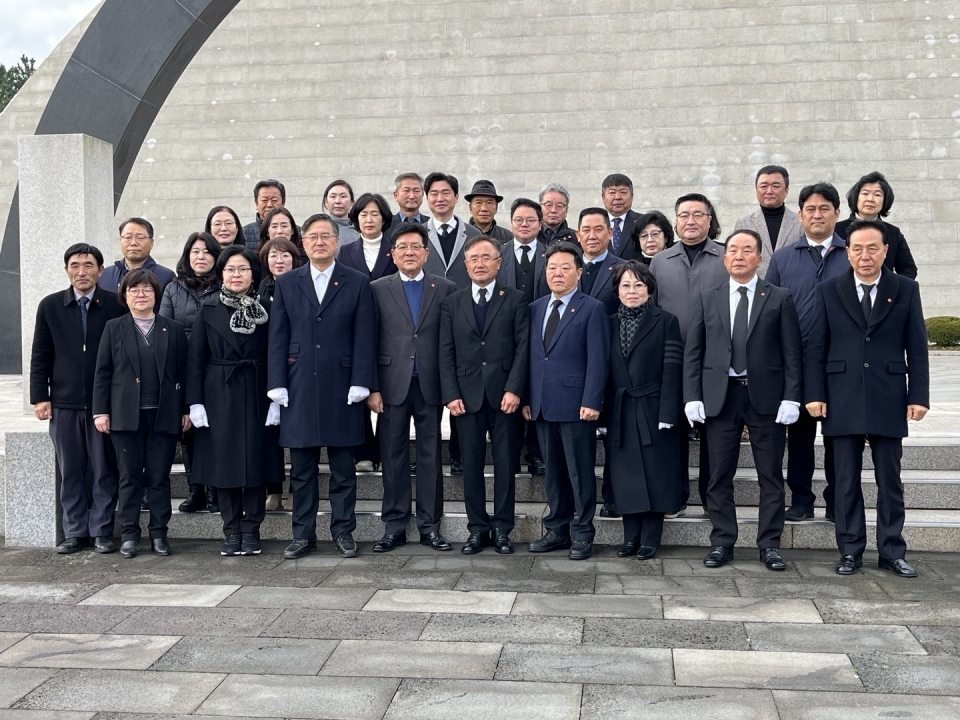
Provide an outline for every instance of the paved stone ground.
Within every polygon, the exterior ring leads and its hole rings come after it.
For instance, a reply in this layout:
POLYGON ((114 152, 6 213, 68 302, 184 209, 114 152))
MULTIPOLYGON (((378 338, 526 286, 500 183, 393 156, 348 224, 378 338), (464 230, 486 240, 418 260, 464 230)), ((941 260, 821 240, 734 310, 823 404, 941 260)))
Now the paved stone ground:
POLYGON ((910 554, 921 576, 906 582, 876 569, 872 554, 863 573, 843 580, 832 573, 833 551, 792 551, 786 573, 766 572, 752 551, 738 549, 733 565, 712 571, 701 566, 702 548, 666 548, 655 561, 620 560, 606 547, 591 561, 573 563, 560 554, 498 556, 490 550, 471 558, 409 545, 392 554, 374 555, 365 543, 357 560, 340 560, 329 542, 301 562, 282 561, 282 543, 267 543, 261 557, 220 559, 215 541, 179 541, 169 559, 144 554, 133 560, 87 552, 63 558, 48 550, 0 550, 0 720, 242 717, 460 720, 482 718, 537 720, 640 718, 947 718, 960 716, 960 554, 910 554))

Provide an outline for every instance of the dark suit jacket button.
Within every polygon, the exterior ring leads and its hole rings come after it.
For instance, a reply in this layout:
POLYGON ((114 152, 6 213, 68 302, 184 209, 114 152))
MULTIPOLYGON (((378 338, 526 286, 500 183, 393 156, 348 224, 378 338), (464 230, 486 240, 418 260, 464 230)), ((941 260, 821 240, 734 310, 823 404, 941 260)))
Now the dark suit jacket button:
POLYGON ((487 364, 486 362, 482 362, 482 366, 486 366, 487 364))
POLYGON ((869 363, 864 363, 864 367, 866 368, 869 368, 869 363))
POLYGON ((481 341, 481 346, 485 346, 485 342, 483 341, 481 341))
POLYGON ((866 337, 865 340, 866 341, 870 341, 870 337, 866 337))
POLYGON ((319 349, 321 348, 321 345, 317 344, 319 345, 316 345, 316 348, 319 349))
POLYGON ((416 334, 415 333, 413 337, 416 338, 419 336, 416 334))

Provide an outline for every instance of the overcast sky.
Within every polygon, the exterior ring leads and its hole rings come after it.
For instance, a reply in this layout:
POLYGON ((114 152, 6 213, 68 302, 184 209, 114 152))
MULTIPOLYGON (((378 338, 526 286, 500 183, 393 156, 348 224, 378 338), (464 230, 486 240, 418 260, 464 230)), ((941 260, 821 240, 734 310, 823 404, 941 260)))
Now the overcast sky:
POLYGON ((22 55, 34 58, 38 67, 51 51, 74 26, 92 9, 97 5, 98 0, 0 0, 0 63, 9 66, 17 63, 22 55))

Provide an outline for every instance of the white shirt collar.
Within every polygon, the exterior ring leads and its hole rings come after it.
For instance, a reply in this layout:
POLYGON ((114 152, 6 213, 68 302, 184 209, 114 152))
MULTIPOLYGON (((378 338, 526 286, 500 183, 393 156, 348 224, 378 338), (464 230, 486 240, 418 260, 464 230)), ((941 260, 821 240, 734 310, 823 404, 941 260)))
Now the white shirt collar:
POLYGON ((612 228, 614 219, 621 219, 621 226, 625 221, 627 212, 621 215, 614 215, 608 213, 612 228))
POLYGON ((550 296, 550 301, 548 305, 552 306, 554 301, 558 299, 562 301, 562 308, 566 309, 565 308, 569 303, 572 297, 572 295, 579 291, 579 287, 575 287, 575 288, 565 295, 558 298, 552 292, 550 296))
POLYGON ((78 302, 81 297, 87 297, 92 303, 96 289, 95 285, 88 293, 84 294, 79 293, 76 288, 72 288, 74 293, 75 298, 78 302))
POLYGON ((588 260, 584 258, 585 264, 595 264, 593 263, 599 264, 605 262, 609 254, 609 250, 605 250, 603 253, 592 260, 588 260))
POLYGON ((451 231, 457 229, 457 220, 456 216, 452 216, 448 221, 444 222, 436 218, 431 216, 430 222, 434 230, 439 234, 444 227, 449 227, 451 231))
POLYGON ((335 260, 325 271, 319 271, 311 262, 310 267, 311 277, 314 283, 320 275, 324 275, 328 283, 332 277, 334 266, 335 268, 336 262, 335 260))
MULTIPOLYGON (((486 291, 486 299, 488 303, 492 300, 496 284, 495 280, 484 288, 486 291)), ((480 286, 473 282, 471 282, 471 288, 473 300, 477 304, 479 301, 479 294, 480 286)))
POLYGON ((744 287, 748 288, 748 294, 752 295, 755 291, 759 276, 755 275, 752 279, 746 283, 742 284, 737 282, 732 276, 729 280, 730 292, 731 295, 735 295, 739 292, 739 288, 744 287))
POLYGON ((872 281, 868 281, 862 278, 854 270, 854 275, 857 286, 862 285, 872 285, 874 290, 875 290, 880 278, 877 278, 872 281))
POLYGON ((809 246, 822 248, 827 251, 832 245, 833 235, 828 238, 821 243, 817 243, 808 237, 804 236, 809 246))
POLYGON ((418 282, 423 280, 425 276, 425 272, 421 269, 419 273, 415 278, 411 278, 401 272, 398 274, 403 282, 418 282))

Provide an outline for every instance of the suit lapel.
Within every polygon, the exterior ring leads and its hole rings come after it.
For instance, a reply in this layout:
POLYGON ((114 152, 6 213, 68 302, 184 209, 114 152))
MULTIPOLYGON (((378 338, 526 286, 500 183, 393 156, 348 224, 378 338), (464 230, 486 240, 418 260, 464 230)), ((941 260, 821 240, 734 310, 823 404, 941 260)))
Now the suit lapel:
POLYGON ((748 323, 748 330, 747 337, 749 338, 757 322, 757 320, 769 296, 769 286, 763 281, 759 279, 755 288, 753 301, 750 315, 748 323))
MULTIPOLYGON (((653 329, 658 321, 660 312, 658 308, 651 304, 645 312, 638 326, 633 339, 624 360, 627 360, 639 343, 641 339, 653 329)), ((619 329, 619 318, 618 320, 618 331, 619 329)))
POLYGON ((311 273, 311 266, 308 264, 301 269, 298 279, 298 285, 305 296, 313 311, 316 315, 319 309, 319 302, 317 298, 316 290, 311 273))
POLYGON ((120 327, 121 331, 120 333, 123 346, 135 370, 136 376, 140 377, 141 371, 139 357, 139 352, 136 333, 140 332, 135 323, 132 316, 128 314, 124 317, 120 327))
POLYGON ((543 275, 545 267, 545 258, 546 246, 538 240, 535 241, 534 258, 534 267, 535 275, 534 282, 537 282, 543 275))
POLYGON ((899 285, 893 277, 893 273, 883 267, 877 286, 876 294, 869 322, 867 327, 872 327, 879 323, 888 314, 894 303, 899 289, 899 285))
MULTIPOLYGON (((234 310, 228 306, 218 303, 219 308, 221 308, 219 312, 207 314, 211 327, 226 340, 229 345, 239 354, 241 353, 239 341, 234 332, 229 328, 229 319, 234 310)), ((317 299, 314 293, 314 301, 317 299)))
POLYGON ((496 315, 504 303, 504 292, 503 288, 494 287, 493 295, 490 300, 483 332, 480 337, 485 335, 489 327, 491 326, 496 315))
POLYGON ((390 276, 388 281, 391 294, 397 304, 402 316, 410 323, 411 328, 415 329, 417 324, 417 318, 412 318, 410 309, 403 286, 403 282, 399 272, 390 276))
POLYGON ((446 268, 442 247, 440 244, 439 236, 434 226, 434 223, 428 220, 425 224, 428 231, 431 248, 431 255, 435 255, 439 261, 441 267, 446 268))
POLYGON ((155 322, 154 342, 155 342, 157 366, 160 382, 163 382, 169 337, 169 332, 165 320, 158 316, 155 322))
MULTIPOLYGON (((796 214, 789 211, 786 211, 778 233, 777 248, 783 248, 788 242, 788 240, 800 226, 799 218, 796 214)), ((834 234, 834 242, 840 239, 834 234)), ((766 225, 765 220, 763 225, 766 225)))
POLYGON ((448 269, 456 262, 458 257, 461 252, 466 240, 466 225, 460 219, 455 217, 457 224, 457 234, 454 246, 452 251, 450 264, 447 265, 448 269))
POLYGON ((729 295, 729 285, 726 283, 715 290, 715 296, 718 312, 725 331, 725 337, 732 337, 732 328, 731 305, 729 295))
MULTIPOLYGON (((762 253, 764 257, 768 258, 772 256, 773 248, 767 226, 761 210, 757 210, 752 216, 753 223, 753 229, 761 236, 762 246, 762 253)), ((787 214, 785 210, 785 216, 787 214)))
POLYGON ((336 263, 324 294, 323 300, 318 309, 318 314, 322 312, 329 304, 337 293, 344 282, 347 274, 339 263, 336 263))
POLYGON ((865 329, 867 325, 866 324, 860 302, 857 295, 855 278, 852 268, 837 279, 837 289, 843 304, 850 315, 859 326, 865 329))
POLYGON ((539 350, 545 352, 546 348, 544 347, 543 340, 544 319, 546 314, 549 310, 552 299, 552 295, 546 297, 547 302, 543 303, 542 307, 537 309, 532 320, 531 336, 536 339, 536 341, 539 346, 539 350))
POLYGON ((508 287, 515 288, 517 284, 516 277, 516 260, 515 249, 516 247, 515 240, 505 244, 501 256, 501 267, 498 273, 498 283, 502 284, 508 287))
POLYGON ((473 308, 472 287, 460 293, 461 297, 459 302, 460 308, 464 315, 463 324, 470 329, 470 333, 480 338, 480 333, 477 327, 476 319, 473 308))
POLYGON ((385 234, 384 234, 381 241, 378 257, 370 276, 377 278, 382 277, 391 258, 391 250, 390 243, 385 234))
POLYGON ((414 321, 415 329, 418 329, 421 323, 426 316, 429 307, 436 297, 436 282, 434 278, 425 274, 423 282, 423 292, 419 314, 419 317, 414 321))
MULTIPOLYGON (((576 312, 582 307, 586 294, 581 291, 577 291, 570 300, 561 316, 559 324, 555 332, 550 345, 546 350, 549 351, 557 342, 564 330, 570 323, 576 312)), ((555 300, 551 294, 548 306, 555 300)))

